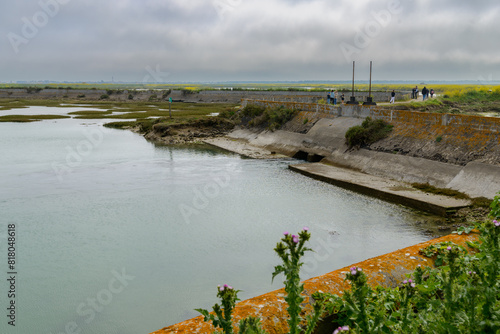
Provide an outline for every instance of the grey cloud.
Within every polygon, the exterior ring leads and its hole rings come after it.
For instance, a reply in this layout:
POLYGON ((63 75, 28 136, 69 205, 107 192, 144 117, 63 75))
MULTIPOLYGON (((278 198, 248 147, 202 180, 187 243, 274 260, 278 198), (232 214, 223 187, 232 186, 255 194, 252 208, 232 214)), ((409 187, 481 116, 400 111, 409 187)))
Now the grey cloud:
POLYGON ((364 64, 371 59, 378 65, 377 72, 378 79, 444 79, 451 78, 474 79, 478 76, 491 74, 499 78, 500 52, 496 36, 500 26, 498 18, 500 5, 494 0, 466 1, 445 0, 439 1, 400 1, 400 10, 390 14, 389 20, 383 16, 397 0, 328 1, 324 0, 190 0, 149 0, 143 1, 125 0, 113 2, 71 0, 27 43, 19 45, 19 54, 14 53, 7 36, 10 31, 21 35, 22 17, 31 18, 40 8, 36 1, 0 4, 2 63, 0 70, 2 81, 40 79, 73 80, 94 80, 109 79, 112 74, 119 80, 141 81, 146 72, 145 68, 159 66, 170 73, 168 80, 282 80, 325 79, 344 80, 349 78, 349 62, 354 59, 364 64), (341 45, 349 45, 357 49, 348 58, 342 50, 341 45), (359 34, 367 30, 370 35, 360 46, 359 34))

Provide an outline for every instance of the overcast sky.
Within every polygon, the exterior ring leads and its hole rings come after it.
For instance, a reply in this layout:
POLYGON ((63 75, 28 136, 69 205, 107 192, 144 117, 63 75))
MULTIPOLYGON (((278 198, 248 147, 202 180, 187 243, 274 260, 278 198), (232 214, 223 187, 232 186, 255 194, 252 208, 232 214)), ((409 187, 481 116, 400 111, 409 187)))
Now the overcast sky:
POLYGON ((0 82, 26 80, 97 81, 169 82, 192 81, 255 81, 350 80, 352 73, 352 61, 356 60, 357 78, 368 79, 370 59, 374 62, 373 80, 500 80, 500 2, 496 0, 246 0, 17 0, 0 2, 0 82))

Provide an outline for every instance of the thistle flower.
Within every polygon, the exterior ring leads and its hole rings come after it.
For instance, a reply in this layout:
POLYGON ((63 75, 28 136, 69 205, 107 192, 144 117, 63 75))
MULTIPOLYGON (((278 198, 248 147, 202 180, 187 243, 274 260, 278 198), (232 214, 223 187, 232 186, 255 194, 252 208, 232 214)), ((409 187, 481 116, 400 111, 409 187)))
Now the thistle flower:
POLYGON ((337 334, 344 331, 349 331, 349 326, 341 326, 334 330, 333 334, 337 334))
POLYGON ((310 229, 308 227, 304 227, 303 230, 303 231, 307 231, 310 229))
POLYGON ((447 248, 448 251, 451 251, 452 249, 451 245, 450 247, 449 245, 447 248))
POLYGON ((498 220, 493 220, 494 225, 497 227, 499 227, 500 226, 500 222, 496 221, 498 220))
POLYGON ((283 236, 288 236, 289 234, 288 230, 287 232, 286 230, 283 234, 285 235, 283 236))
POLYGON ((292 241, 297 244, 299 241, 299 240, 298 236, 294 235, 292 235, 292 241))

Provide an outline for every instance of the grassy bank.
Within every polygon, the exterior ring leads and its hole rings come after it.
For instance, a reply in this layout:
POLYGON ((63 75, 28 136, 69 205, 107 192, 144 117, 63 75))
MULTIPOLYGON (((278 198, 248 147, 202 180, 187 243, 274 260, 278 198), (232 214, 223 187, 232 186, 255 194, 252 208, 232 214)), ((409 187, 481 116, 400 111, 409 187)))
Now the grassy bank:
POLYGON ((398 104, 390 106, 386 106, 387 108, 430 112, 458 114, 480 115, 487 116, 495 116, 500 117, 500 88, 494 89, 478 89, 462 90, 448 91, 437 97, 421 102, 414 101, 404 104, 398 104))
POLYGON ((0 122, 10 122, 23 123, 39 121, 44 120, 48 120, 61 119, 70 118, 69 116, 59 115, 8 115, 4 116, 0 116, 0 122))

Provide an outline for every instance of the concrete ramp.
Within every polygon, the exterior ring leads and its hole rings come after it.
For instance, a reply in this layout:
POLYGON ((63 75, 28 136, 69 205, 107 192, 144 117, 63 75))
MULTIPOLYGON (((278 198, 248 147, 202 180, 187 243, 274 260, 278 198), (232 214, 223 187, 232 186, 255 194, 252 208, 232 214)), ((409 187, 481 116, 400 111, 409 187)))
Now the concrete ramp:
POLYGON ((405 183, 392 180, 332 166, 321 163, 313 163, 309 164, 290 165, 289 168, 304 175, 347 189, 375 197, 384 200, 400 204, 420 210, 443 216, 457 211, 457 210, 471 205, 470 201, 457 199, 445 196, 426 193, 413 188, 405 183))
POLYGON ((500 166, 491 165, 475 162, 471 162, 465 166, 447 186, 449 188, 457 190, 468 194, 472 197, 479 197, 483 196, 489 198, 493 198, 496 193, 500 191, 500 166))

